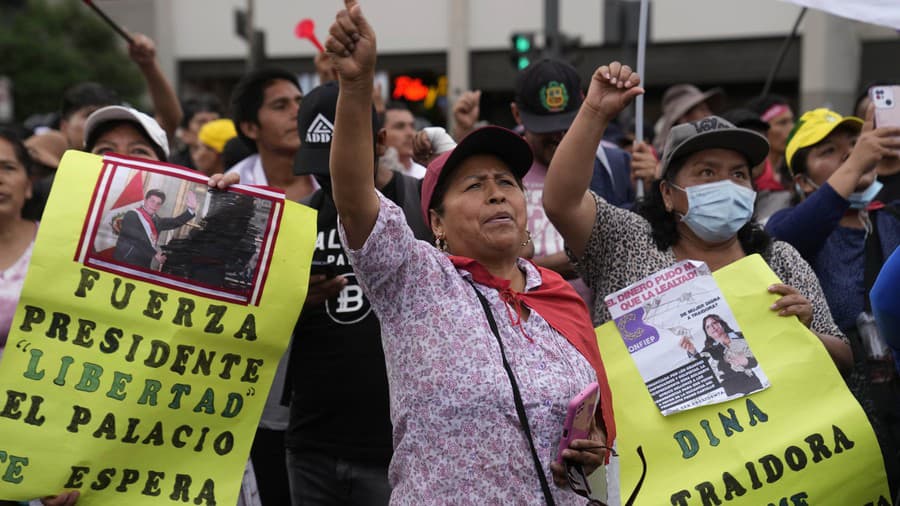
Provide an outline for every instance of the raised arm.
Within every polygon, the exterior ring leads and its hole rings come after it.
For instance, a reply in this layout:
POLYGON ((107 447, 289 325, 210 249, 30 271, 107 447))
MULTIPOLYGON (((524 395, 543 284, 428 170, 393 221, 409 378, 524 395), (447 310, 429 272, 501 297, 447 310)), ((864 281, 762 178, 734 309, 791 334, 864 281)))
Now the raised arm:
POLYGON ((358 249, 363 245, 371 232, 379 213, 379 200, 375 191, 374 172, 375 168, 374 145, 371 117, 372 97, 376 51, 375 33, 364 17, 357 0, 345 0, 345 9, 338 13, 325 46, 334 63, 340 86, 330 158, 333 196, 350 249, 358 249))
POLYGON ((480 106, 481 90, 471 90, 463 93, 457 100, 452 109, 454 121, 453 122, 452 135, 455 140, 459 141, 474 129, 480 115, 480 106))
POLYGON ((873 128, 874 106, 870 105, 862 131, 848 158, 837 168, 819 188, 813 191, 810 179, 798 175, 796 182, 808 191, 812 191, 804 200, 794 207, 775 213, 766 224, 766 231, 777 239, 790 243, 808 260, 813 258, 823 246, 830 235, 839 226, 840 222, 850 205, 848 198, 855 190, 861 178, 875 169, 877 163, 885 156, 892 156, 894 149, 900 148, 900 128, 892 127, 873 128))
POLYGON ((607 124, 636 96, 644 92, 639 86, 641 78, 628 67, 614 62, 606 66, 601 66, 593 74, 587 95, 574 121, 555 152, 546 177, 543 192, 543 203, 547 216, 563 237, 567 245, 577 257, 581 257, 589 239, 596 217, 595 202, 589 190, 596 150, 607 124))
POLYGON ((160 125, 166 133, 169 139, 173 139, 176 130, 183 116, 183 112, 177 96, 171 84, 163 73, 156 58, 155 44, 152 39, 142 34, 133 34, 133 43, 129 45, 129 55, 139 68, 147 85, 152 102, 155 116, 160 125))
POLYGON ((827 180, 828 184, 842 197, 846 199, 855 189, 861 178, 867 173, 874 170, 882 158, 886 156, 895 156, 895 150, 900 148, 900 127, 874 127, 874 103, 867 108, 865 121, 860 135, 849 157, 827 180))

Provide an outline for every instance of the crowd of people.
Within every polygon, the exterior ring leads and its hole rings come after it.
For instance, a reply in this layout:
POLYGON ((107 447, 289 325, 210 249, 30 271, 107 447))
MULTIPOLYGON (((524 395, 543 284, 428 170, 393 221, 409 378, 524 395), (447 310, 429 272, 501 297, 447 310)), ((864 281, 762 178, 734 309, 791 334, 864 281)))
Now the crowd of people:
MULTIPOLYGON (((179 99, 158 68, 151 39, 136 34, 129 53, 145 77, 155 116, 133 109, 100 83, 76 83, 62 97, 58 123, 29 133, 14 125, 0 130, 0 358, 8 335, 44 207, 64 150, 111 153, 177 164, 210 176, 210 184, 222 188, 237 182, 279 188, 288 199, 317 209, 317 232, 327 238, 314 252, 308 294, 261 418, 242 485, 240 504, 582 504, 556 451, 568 402, 593 381, 600 384, 600 398, 588 439, 575 439, 560 459, 589 473, 611 462, 617 429, 610 388, 592 329, 611 319, 603 297, 685 259, 703 261, 714 271, 751 254, 760 254, 782 282, 768 287, 778 300, 767 310, 798 320, 815 334, 867 414, 880 443, 892 493, 900 486, 900 221, 900 127, 874 124, 874 107, 863 93, 852 116, 825 108, 797 112, 788 98, 769 95, 727 110, 724 92, 679 83, 665 91, 654 139, 636 143, 621 113, 643 91, 639 75, 618 61, 598 67, 586 84, 570 64, 553 58, 536 61, 517 75, 511 113, 517 125, 512 130, 479 122, 480 91, 465 92, 452 107, 453 129, 417 128, 413 111, 399 103, 382 103, 375 87, 376 35, 356 3, 349 0, 332 25, 325 52, 315 58, 321 85, 302 91, 293 72, 269 68, 248 72, 234 88, 227 106, 211 94, 179 99)), ((137 232, 115 252, 151 269, 166 262, 158 245, 139 232, 142 213, 161 230, 178 227, 193 217, 196 202, 175 218, 155 216, 166 194, 148 188, 143 203, 130 217, 137 232)), ((745 338, 718 317, 704 322, 705 352, 720 355, 745 338)), ((760 380, 750 373, 731 380, 729 394, 755 391, 760 380)), ((77 490, 42 499, 49 506, 76 504, 77 490)), ((623 501, 615 483, 610 484, 609 505, 623 501)), ((741 367, 753 368, 756 358, 745 353, 741 367)))

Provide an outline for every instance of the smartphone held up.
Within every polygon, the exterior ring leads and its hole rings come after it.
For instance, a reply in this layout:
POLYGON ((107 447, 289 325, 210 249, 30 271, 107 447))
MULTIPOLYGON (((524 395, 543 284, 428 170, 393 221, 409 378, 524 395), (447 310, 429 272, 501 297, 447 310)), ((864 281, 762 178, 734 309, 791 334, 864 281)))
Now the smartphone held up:
POLYGON ((900 99, 900 85, 890 85, 886 86, 872 86, 868 92, 875 109, 875 124, 876 128, 891 126, 900 127, 900 106, 897 101, 900 99))

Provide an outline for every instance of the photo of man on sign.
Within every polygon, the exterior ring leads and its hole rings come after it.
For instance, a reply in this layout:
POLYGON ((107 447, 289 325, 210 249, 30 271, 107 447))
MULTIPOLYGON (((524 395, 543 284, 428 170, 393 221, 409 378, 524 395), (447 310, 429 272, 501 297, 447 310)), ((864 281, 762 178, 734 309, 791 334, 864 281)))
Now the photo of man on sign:
POLYGON ((254 304, 265 280, 271 249, 271 242, 277 233, 276 221, 283 208, 266 190, 249 187, 227 192, 210 192, 202 176, 176 167, 161 165, 150 167, 133 159, 111 156, 101 172, 97 192, 93 195, 75 261, 125 277, 146 281, 158 285, 178 288, 225 301, 254 304))
POLYGON ((165 262, 166 257, 159 250, 158 246, 159 232, 180 227, 192 219, 196 214, 197 203, 195 195, 191 192, 187 193, 185 204, 187 210, 177 217, 169 218, 162 218, 157 214, 160 208, 166 200, 166 194, 157 189, 151 189, 146 194, 142 205, 137 209, 126 212, 120 220, 114 221, 113 228, 119 235, 115 248, 114 258, 118 261, 151 270, 152 261, 156 260, 158 266, 162 266, 165 262))
POLYGON ((285 200, 281 192, 235 184, 225 190, 198 173, 162 163, 113 154, 99 155, 69 150, 53 183, 59 188, 48 201, 9 334, 9 342, 0 365, 0 435, 0 505, 43 497, 46 506, 105 505, 154 506, 175 501, 210 506, 237 503, 255 433, 304 300, 315 237, 315 211, 285 200), (146 268, 158 252, 166 256, 160 270, 146 268), (143 248, 143 259, 133 254, 143 248))

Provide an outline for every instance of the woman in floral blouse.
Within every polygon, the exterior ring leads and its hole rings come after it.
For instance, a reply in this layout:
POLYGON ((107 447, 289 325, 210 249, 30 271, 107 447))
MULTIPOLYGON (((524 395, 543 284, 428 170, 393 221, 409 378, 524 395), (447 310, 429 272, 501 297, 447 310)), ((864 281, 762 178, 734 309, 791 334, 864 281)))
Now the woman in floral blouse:
POLYGON ((395 452, 389 470, 393 504, 584 504, 584 499, 561 487, 545 486, 553 479, 559 486, 566 483, 564 468, 555 462, 568 402, 591 382, 601 383, 601 400, 590 439, 575 440, 560 456, 591 471, 604 463, 605 447, 614 438, 610 396, 586 306, 562 278, 519 257, 529 243, 522 178, 533 160, 525 140, 505 129, 489 127, 477 130, 430 163, 422 187, 422 210, 436 238, 436 246, 415 240, 401 210, 375 190, 370 114, 375 58, 375 36, 356 3, 348 0, 348 9, 339 13, 326 45, 339 75, 340 89, 331 154, 331 178, 345 246, 360 282, 380 320, 389 383, 395 452), (526 418, 523 424, 501 351, 517 384, 526 418))

